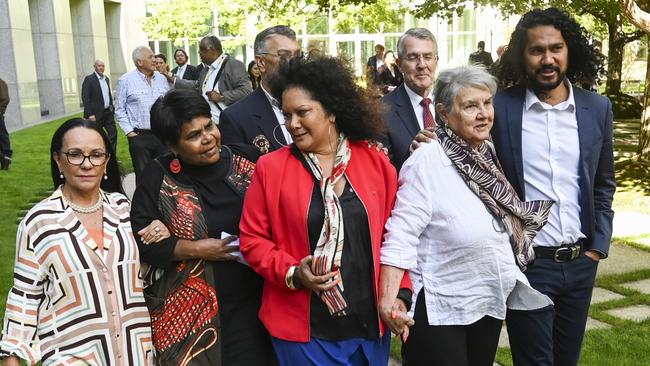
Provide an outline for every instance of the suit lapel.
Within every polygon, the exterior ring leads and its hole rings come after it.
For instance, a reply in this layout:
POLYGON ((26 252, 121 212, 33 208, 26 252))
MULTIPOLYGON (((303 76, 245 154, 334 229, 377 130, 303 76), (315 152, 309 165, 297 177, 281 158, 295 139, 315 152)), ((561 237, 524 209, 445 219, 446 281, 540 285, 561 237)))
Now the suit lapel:
POLYGON ((513 97, 508 99, 507 114, 507 122, 508 135, 512 152, 518 187, 515 187, 520 194, 521 198, 525 200, 525 189, 523 169, 522 139, 523 113, 525 98, 525 89, 521 89, 523 90, 513 93, 513 97))
POLYGON ((253 116, 257 119, 256 123, 259 127, 263 135, 270 137, 269 143, 272 145, 274 150, 287 145, 287 142, 273 110, 264 92, 260 86, 259 88, 254 91, 255 97, 254 103, 256 107, 253 111, 253 116))
POLYGON ((395 112, 404 126, 408 131, 410 136, 416 136, 420 129, 418 122, 409 97, 406 91, 404 84, 401 84, 397 91, 396 100, 396 105, 395 112))

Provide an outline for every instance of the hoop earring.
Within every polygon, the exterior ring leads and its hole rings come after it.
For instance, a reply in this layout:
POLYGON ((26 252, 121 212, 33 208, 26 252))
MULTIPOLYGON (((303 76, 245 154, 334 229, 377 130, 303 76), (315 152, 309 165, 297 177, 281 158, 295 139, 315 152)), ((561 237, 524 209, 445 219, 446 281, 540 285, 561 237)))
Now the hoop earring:
POLYGON ((279 123, 273 128, 272 135, 273 138, 280 146, 285 147, 289 145, 283 143, 277 138, 276 133, 276 129, 281 127, 281 125, 286 125, 284 124, 279 123))

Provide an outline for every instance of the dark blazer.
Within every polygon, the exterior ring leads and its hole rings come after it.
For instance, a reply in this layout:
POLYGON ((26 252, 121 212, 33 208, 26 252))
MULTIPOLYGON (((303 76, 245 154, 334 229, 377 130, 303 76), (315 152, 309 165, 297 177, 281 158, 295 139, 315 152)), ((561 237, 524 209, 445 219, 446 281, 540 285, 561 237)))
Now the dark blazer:
POLYGON ((383 102, 390 108, 384 115, 384 120, 388 128, 388 132, 386 138, 381 141, 388 150, 391 162, 399 172, 404 161, 409 157, 410 153, 409 149, 412 141, 420 129, 417 119, 410 100, 405 88, 404 84, 382 98, 383 102))
MULTIPOLYGON (((83 117, 87 118, 92 115, 94 115, 97 121, 101 120, 105 112, 103 96, 97 75, 93 72, 92 74, 86 76, 82 84, 81 96, 84 109, 83 117)), ((109 105, 113 108, 113 100, 109 78, 105 74, 105 82, 107 83, 109 92, 109 105)))
POLYGON ((276 150, 287 144, 279 124, 270 104, 262 88, 258 88, 245 98, 226 109, 221 113, 219 126, 222 144, 228 145, 238 143, 252 145, 256 147, 263 154, 276 150))
MULTIPOLYGON (((186 64, 187 66, 184 74, 183 75, 182 79, 187 80, 197 80, 200 72, 198 68, 189 64, 186 64)), ((174 68, 170 71, 174 74, 176 74, 178 70, 178 66, 174 68)))
MULTIPOLYGON (((611 207, 616 187, 614 173, 612 131, 613 114, 610 100, 605 97, 574 86, 573 90, 576 107, 580 152, 579 166, 580 208, 581 231, 587 236, 586 249, 596 250, 607 256, 609 249, 612 232, 612 222, 614 213, 611 207)), ((522 125, 523 107, 525 100, 525 89, 521 87, 512 87, 497 94, 494 101, 495 113, 495 121, 491 132, 499 160, 509 181, 517 192, 521 199, 525 199, 525 190, 522 153, 522 125)))

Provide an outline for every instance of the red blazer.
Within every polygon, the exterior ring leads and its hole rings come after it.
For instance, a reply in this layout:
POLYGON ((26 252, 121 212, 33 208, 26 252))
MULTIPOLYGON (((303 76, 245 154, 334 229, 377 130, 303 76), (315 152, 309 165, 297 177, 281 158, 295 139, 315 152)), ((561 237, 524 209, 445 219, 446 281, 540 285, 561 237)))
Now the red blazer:
MULTIPOLYGON (((258 160, 254 176, 245 198, 243 212, 240 224, 240 249, 246 260, 265 280, 260 317, 272 336, 289 341, 306 342, 310 341, 310 290, 293 290, 286 287, 285 276, 290 266, 299 264, 300 260, 310 254, 307 223, 307 218, 314 182, 312 175, 292 153, 289 147, 285 147, 262 157, 258 160)), ((385 224, 394 205, 397 187, 397 175, 387 156, 368 147, 365 142, 352 142, 350 146, 352 151, 350 161, 345 173, 348 180, 364 205, 369 221, 374 267, 375 304, 378 296, 380 250, 385 224)), ((402 281, 402 287, 411 288, 409 278, 406 274, 402 281)), ((384 326, 380 321, 380 331, 383 335, 384 326)))

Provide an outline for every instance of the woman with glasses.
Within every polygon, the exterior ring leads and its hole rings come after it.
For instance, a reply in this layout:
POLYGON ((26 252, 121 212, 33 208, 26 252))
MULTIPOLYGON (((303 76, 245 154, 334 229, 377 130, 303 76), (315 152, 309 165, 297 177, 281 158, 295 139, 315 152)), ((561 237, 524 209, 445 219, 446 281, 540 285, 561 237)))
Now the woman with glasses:
POLYGON ((258 155, 254 147, 241 145, 225 146, 221 144, 220 131, 211 118, 209 105, 201 95, 192 90, 172 90, 153 104, 151 112, 152 131, 173 153, 158 157, 147 166, 134 194, 130 220, 135 230, 149 226, 152 221, 160 220, 171 233, 171 237, 154 244, 150 235, 136 235, 144 268, 146 302, 150 310, 154 345, 156 349, 156 362, 165 365, 194 365, 227 366, 274 365, 274 359, 269 336, 257 316, 260 307, 262 280, 241 258, 236 237, 245 193, 249 185, 258 155))
MULTIPOLYGON (((64 122, 54 134, 51 144, 51 171, 55 192, 35 206, 23 217, 18 229, 14 282, 7 299, 0 353, 5 365, 19 365, 21 359, 31 365, 41 360, 43 365, 83 364, 124 365, 151 365, 153 349, 151 341, 150 317, 144 301, 138 251, 129 220, 130 203, 123 194, 118 166, 108 139, 101 127, 90 121, 77 118, 64 122)), ((160 230, 157 240, 169 235, 166 230, 160 230)), ((154 222, 142 232, 150 232, 159 223, 154 222)))
MULTIPOLYGON (((385 154, 369 146, 367 141, 378 138, 384 129, 376 101, 362 93, 345 61, 333 58, 304 59, 294 58, 288 63, 281 64, 275 78, 271 79, 271 92, 281 102, 286 126, 294 142, 261 158, 246 197, 241 224, 241 249, 245 259, 265 279, 260 318, 271 334, 274 348, 282 366, 336 365, 387 365, 391 338, 377 315, 377 302, 381 240, 384 226, 394 202, 397 185, 396 171, 385 154)), ((406 288, 404 296, 395 300, 396 310, 404 312, 411 297, 406 288)), ((405 275, 404 287, 411 287, 405 275)))

